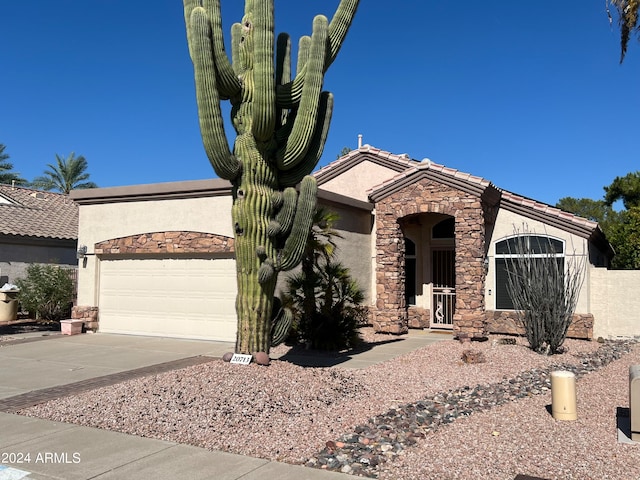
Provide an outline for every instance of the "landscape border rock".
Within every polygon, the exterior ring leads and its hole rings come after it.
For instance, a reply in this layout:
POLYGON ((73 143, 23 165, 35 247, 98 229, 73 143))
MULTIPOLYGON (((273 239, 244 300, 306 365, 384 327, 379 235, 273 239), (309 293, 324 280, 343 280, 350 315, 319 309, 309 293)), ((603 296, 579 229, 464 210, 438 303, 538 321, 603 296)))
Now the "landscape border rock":
POLYGON ((324 449, 305 462, 305 466, 373 478, 378 478, 379 467, 384 463, 391 461, 422 438, 442 426, 453 422, 457 419, 520 399, 545 393, 550 390, 550 373, 555 370, 566 370, 575 374, 578 379, 603 367, 629 353, 637 341, 633 340, 606 341, 596 352, 582 355, 579 365, 556 364, 523 372, 512 378, 506 378, 496 383, 468 386, 443 392, 421 401, 396 406, 385 413, 371 418, 367 423, 356 426, 353 431, 343 435, 336 440, 328 441, 324 449))

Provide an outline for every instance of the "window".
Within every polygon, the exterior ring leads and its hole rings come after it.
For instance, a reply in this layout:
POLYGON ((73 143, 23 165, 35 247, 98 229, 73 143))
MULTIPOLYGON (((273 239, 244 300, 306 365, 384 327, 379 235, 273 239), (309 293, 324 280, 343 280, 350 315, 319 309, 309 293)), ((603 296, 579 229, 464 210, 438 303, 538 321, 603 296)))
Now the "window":
POLYGON ((413 241, 405 237, 404 241, 405 243, 405 300, 407 305, 416 305, 416 296, 417 290, 416 286, 417 274, 416 246, 413 241))
POLYGON ((507 285, 508 280, 507 265, 514 265, 514 259, 527 256, 531 257, 532 261, 542 261, 549 258, 555 258, 561 271, 564 269, 564 241, 549 237, 533 235, 522 235, 509 238, 496 243, 495 248, 496 253, 495 258, 495 289, 496 309, 505 310, 514 310, 513 302, 508 292, 507 285))
POLYGON ((455 238, 455 219, 452 217, 441 221, 432 227, 432 239, 450 239, 455 238))

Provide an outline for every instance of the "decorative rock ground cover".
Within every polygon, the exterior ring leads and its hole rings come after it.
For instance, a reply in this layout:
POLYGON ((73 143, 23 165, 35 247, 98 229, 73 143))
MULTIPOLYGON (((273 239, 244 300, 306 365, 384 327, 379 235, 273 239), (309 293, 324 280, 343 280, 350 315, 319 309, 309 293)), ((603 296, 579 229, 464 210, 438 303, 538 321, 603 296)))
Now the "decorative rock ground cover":
POLYGON ((605 366, 627 354, 636 342, 632 340, 606 341, 598 350, 590 354, 584 354, 579 365, 567 365, 559 364, 523 372, 513 378, 505 378, 497 383, 466 386, 440 393, 418 402, 400 405, 372 418, 365 424, 359 425, 336 440, 328 441, 324 449, 306 462, 306 466, 373 478, 377 478, 379 465, 392 460, 433 431, 460 418, 523 398, 548 392, 551 388, 550 373, 556 370, 572 371, 578 379, 605 366))

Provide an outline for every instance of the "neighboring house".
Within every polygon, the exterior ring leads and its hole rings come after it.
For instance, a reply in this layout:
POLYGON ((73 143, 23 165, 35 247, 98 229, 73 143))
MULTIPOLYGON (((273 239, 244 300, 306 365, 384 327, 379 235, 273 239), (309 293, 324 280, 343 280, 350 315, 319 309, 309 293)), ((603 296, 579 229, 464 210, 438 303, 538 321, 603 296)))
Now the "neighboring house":
POLYGON ((78 206, 67 195, 8 185, 0 185, 0 286, 7 282, 12 283, 24 276, 28 265, 34 263, 49 263, 77 267, 78 206))
MULTIPOLYGON (((633 312, 640 311, 636 296, 628 293, 640 287, 638 271, 622 275, 607 269, 614 252, 596 223, 495 187, 490 181, 427 161, 420 162, 364 145, 316 172, 319 202, 340 213, 338 254, 367 292, 371 322, 376 330, 398 334, 413 328, 451 329, 457 337, 481 338, 492 332, 511 333, 520 332, 506 288, 505 260, 515 235, 525 233, 530 241, 543 236, 566 265, 575 259, 584 261, 586 275, 569 335, 580 338, 639 334, 633 312)), ((230 184, 223 179, 74 191, 71 196, 80 206, 79 245, 87 247, 87 255, 80 269, 78 303, 73 316, 86 319, 91 327, 107 332, 229 340, 235 340, 235 275, 230 184)))

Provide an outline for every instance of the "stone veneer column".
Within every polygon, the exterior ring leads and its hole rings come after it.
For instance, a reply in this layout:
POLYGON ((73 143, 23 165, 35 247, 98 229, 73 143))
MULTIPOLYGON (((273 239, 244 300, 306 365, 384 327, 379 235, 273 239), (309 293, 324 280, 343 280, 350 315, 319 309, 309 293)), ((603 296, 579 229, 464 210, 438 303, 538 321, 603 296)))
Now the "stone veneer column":
POLYGON ((98 327, 98 307, 92 306, 72 306, 71 318, 75 320, 84 320, 84 325, 86 330, 97 331, 98 327))
POLYGON ((488 327, 484 311, 485 303, 484 291, 486 272, 484 264, 485 252, 485 232, 483 211, 479 199, 474 202, 469 202, 469 198, 461 202, 455 202, 454 206, 456 210, 455 221, 456 249, 455 271, 456 275, 456 307, 453 320, 454 335, 461 339, 468 338, 485 338, 488 334, 488 327))
POLYGON ((393 214, 380 211, 377 215, 376 262, 376 282, 377 286, 376 309, 373 316, 373 326, 376 331, 388 333, 400 334, 408 332, 407 315, 405 304, 405 284, 404 237, 401 229, 393 214))
POLYGON ((459 338, 484 338, 488 333, 484 307, 484 287, 486 272, 484 267, 485 225, 482 203, 478 196, 424 178, 376 202, 376 264, 377 300, 372 322, 375 330, 380 332, 403 333, 408 329, 404 279, 404 236, 399 222, 407 216, 424 213, 440 213, 455 217, 456 254, 455 270, 456 276, 456 309, 453 320, 454 334, 459 338))

